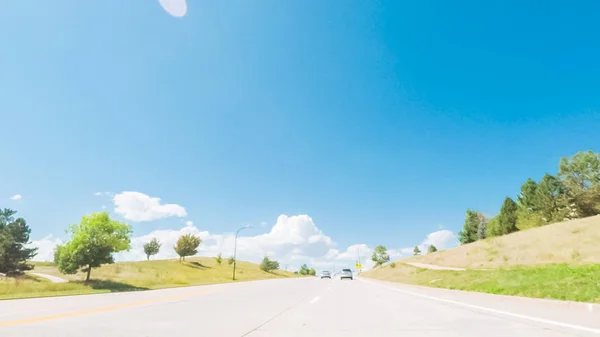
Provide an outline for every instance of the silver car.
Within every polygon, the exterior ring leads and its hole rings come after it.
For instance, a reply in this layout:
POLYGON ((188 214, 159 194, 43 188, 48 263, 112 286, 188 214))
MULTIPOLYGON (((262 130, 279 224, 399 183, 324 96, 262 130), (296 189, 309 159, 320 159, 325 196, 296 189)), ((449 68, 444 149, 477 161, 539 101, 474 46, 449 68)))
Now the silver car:
POLYGON ((340 274, 340 280, 347 278, 351 280, 353 280, 353 275, 351 270, 349 269, 343 269, 340 274))
POLYGON ((323 271, 321 274, 321 279, 326 278, 327 278, 331 279, 331 275, 329 271, 323 271))

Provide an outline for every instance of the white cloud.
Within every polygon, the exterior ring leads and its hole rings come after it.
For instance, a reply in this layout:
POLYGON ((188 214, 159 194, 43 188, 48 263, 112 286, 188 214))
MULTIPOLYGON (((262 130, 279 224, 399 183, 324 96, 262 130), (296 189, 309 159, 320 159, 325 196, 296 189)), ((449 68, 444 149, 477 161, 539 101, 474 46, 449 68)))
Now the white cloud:
POLYGON ((430 233, 427 237, 421 244, 428 246, 433 244, 438 250, 452 248, 456 247, 458 244, 458 239, 452 231, 448 230, 441 230, 434 232, 430 233))
POLYGON ((21 200, 23 199, 22 195, 18 194, 16 194, 10 197, 12 198, 9 199, 16 201, 21 200))
POLYGON ((102 196, 103 194, 103 192, 95 192, 94 195, 97 196, 102 196))
POLYGON ((191 221, 186 221, 185 224, 188 228, 189 227, 193 226, 193 222, 191 221))
POLYGON ((161 198, 154 198, 139 192, 126 191, 121 193, 114 195, 113 200, 115 207, 115 212, 120 215, 129 220, 138 222, 147 221, 151 221, 163 218, 172 217, 184 217, 188 215, 184 207, 176 204, 161 204, 161 198))
POLYGON ((28 247, 37 247, 38 249, 37 255, 32 259, 35 261, 53 261, 54 251, 56 246, 63 243, 61 239, 53 237, 52 235, 48 235, 40 240, 32 240, 28 247))
MULTIPOLYGON (((421 243, 417 245, 422 253, 426 253, 429 246, 433 245, 439 250, 453 248, 458 246, 458 240, 456 236, 453 231, 447 230, 438 230, 427 235, 427 236, 421 243)), ((399 250, 400 255, 413 255, 414 246, 410 247, 403 248, 399 250)))
POLYGON ((186 0, 159 0, 160 5, 162 6, 164 10, 168 12, 171 15, 177 17, 182 17, 186 15, 187 11, 187 5, 186 0))

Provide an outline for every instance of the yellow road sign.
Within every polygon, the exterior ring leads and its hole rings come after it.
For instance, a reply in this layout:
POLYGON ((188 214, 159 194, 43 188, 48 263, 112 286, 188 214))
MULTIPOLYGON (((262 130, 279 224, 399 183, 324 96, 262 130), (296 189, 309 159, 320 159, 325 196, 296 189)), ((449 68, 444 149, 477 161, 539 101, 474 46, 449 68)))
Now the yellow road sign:
POLYGON ((363 268, 362 267, 362 265, 360 264, 356 264, 356 268, 359 269, 363 268))

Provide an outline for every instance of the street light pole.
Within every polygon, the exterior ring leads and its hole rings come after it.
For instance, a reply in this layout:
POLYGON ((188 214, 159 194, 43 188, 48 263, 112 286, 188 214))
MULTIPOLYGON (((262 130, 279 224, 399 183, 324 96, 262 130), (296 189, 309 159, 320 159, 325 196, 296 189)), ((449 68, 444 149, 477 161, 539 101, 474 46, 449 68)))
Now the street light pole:
POLYGON ((234 251, 233 260, 234 258, 233 265, 233 275, 232 279, 235 280, 236 265, 237 259, 236 255, 237 247, 237 238, 240 231, 247 228, 251 228, 251 226, 247 225, 245 225, 238 229, 235 235, 234 244, 234 251))

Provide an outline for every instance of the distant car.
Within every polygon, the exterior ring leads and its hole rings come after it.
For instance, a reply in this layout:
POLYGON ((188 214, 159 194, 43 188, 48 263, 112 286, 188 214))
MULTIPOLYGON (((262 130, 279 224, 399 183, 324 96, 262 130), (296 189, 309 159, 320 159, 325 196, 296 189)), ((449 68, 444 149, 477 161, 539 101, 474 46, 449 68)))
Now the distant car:
POLYGON ((321 274, 321 279, 326 278, 327 278, 331 279, 331 275, 329 271, 323 271, 321 274))
POLYGON ((351 280, 353 280, 353 275, 351 270, 349 269, 343 269, 340 274, 340 280, 347 278, 351 280))

